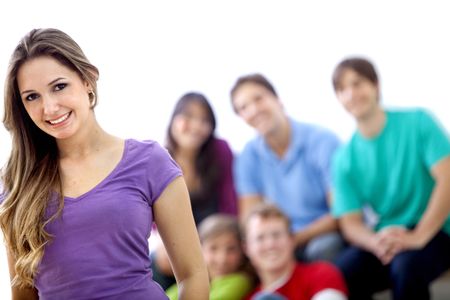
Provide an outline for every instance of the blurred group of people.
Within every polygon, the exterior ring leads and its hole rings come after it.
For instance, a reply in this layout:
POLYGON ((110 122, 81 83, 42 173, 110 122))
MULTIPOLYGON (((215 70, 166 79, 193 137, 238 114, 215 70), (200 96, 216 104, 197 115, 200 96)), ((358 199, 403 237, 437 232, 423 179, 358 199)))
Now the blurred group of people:
MULTIPOLYGON (((258 133, 256 139, 250 140, 231 166, 230 150, 224 155, 214 156, 218 162, 210 163, 211 169, 220 162, 227 162, 221 169, 222 181, 230 182, 232 167, 238 199, 231 197, 226 200, 232 207, 239 206, 237 217, 244 221, 246 216, 261 208, 261 203, 268 202, 275 206, 288 220, 293 247, 286 247, 274 237, 270 250, 279 259, 284 256, 276 251, 291 250, 298 262, 328 261, 334 263, 345 279, 351 299, 368 299, 376 292, 392 287, 394 299, 429 298, 429 284, 450 266, 448 257, 450 228, 449 209, 449 185, 450 151, 448 135, 431 114, 421 109, 388 110, 381 106, 379 80, 373 64, 365 58, 347 58, 338 64, 331 79, 338 99, 356 122, 357 130, 347 144, 342 145, 334 133, 319 126, 300 122, 287 115, 273 85, 262 74, 251 74, 239 78, 231 90, 231 103, 235 112, 258 133), (375 224, 365 221, 376 218, 375 224)), ((177 105, 169 127, 169 148, 174 159, 181 165, 186 182, 201 181, 190 178, 195 161, 200 159, 214 131, 215 119, 210 106, 203 95, 191 93, 183 96, 177 105), (181 156, 183 142, 186 152, 195 152, 198 156, 191 160, 191 168, 181 156), (172 151, 175 137, 179 138, 178 153, 172 151), (198 141, 195 147, 186 141, 198 141), (182 105, 190 98, 190 106, 182 105)), ((273 284, 288 273, 293 276, 293 269, 285 265, 282 272, 272 270, 269 277, 260 263, 264 256, 252 251, 246 238, 246 253, 254 266, 261 281, 259 289, 274 292, 273 284)), ((216 213, 228 213, 233 215, 236 211, 220 209, 217 195, 233 195, 217 189, 208 196, 211 205, 216 205, 216 213)), ((203 210, 196 211, 196 189, 192 187, 191 201, 194 215, 203 210)), ((296 298, 280 285, 281 294, 290 299, 296 298)), ((156 254, 155 274, 160 275, 156 254)), ((313 277, 314 271, 304 270, 309 276, 313 277)), ((197 168, 197 177, 201 178, 201 169, 197 168)), ((346 295, 345 290, 330 286, 346 295)), ((265 229, 264 233, 270 236, 270 229, 265 229)), ((326 272, 334 273, 332 268, 326 272)))
POLYGON ((249 74, 238 78, 230 91, 231 107, 257 134, 240 153, 234 154, 226 141, 215 135, 216 119, 210 101, 200 92, 188 92, 176 104, 168 126, 165 149, 153 141, 124 140, 103 131, 95 118, 97 69, 89 62, 75 42, 59 30, 43 29, 30 32, 21 42, 13 54, 6 83, 4 124, 11 133, 13 142, 11 157, 2 172, 3 189, 0 222, 5 237, 13 282, 13 294, 46 299, 146 299, 183 299, 312 299, 316 300, 371 299, 379 290, 392 289, 393 299, 430 299, 429 284, 450 267, 450 140, 448 134, 430 112, 419 108, 395 110, 382 107, 379 78, 373 64, 365 58, 349 57, 338 63, 330 77, 337 99, 356 122, 356 130, 348 142, 342 143, 333 132, 318 125, 302 122, 287 114, 273 84, 263 74, 249 74), (151 233, 157 235, 155 251, 149 254, 147 240, 151 233))

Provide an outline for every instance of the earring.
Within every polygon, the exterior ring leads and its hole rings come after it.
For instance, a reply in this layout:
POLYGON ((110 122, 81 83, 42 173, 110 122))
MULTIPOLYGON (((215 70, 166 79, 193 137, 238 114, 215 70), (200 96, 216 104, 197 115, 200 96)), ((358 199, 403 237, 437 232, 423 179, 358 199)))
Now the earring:
POLYGON ((88 96, 89 94, 90 107, 93 108, 96 104, 97 99, 96 96, 95 92, 92 89, 90 92, 89 90, 88 96))

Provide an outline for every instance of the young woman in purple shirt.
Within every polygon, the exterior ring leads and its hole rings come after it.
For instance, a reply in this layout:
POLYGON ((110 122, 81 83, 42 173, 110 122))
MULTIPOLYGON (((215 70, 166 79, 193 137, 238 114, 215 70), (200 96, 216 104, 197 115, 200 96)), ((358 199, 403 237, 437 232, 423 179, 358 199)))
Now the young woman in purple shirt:
POLYGON ((167 299, 159 285, 152 280, 148 243, 152 222, 156 223, 172 264, 180 289, 180 299, 208 299, 208 276, 190 208, 188 192, 179 168, 164 149, 156 143, 120 139, 104 131, 97 122, 94 111, 96 103, 98 71, 87 59, 78 45, 67 34, 55 29, 40 29, 29 32, 20 42, 11 56, 5 87, 5 108, 4 125, 12 135, 12 152, 2 174, 3 189, 1 193, 0 222, 6 241, 12 284, 13 299, 167 299))

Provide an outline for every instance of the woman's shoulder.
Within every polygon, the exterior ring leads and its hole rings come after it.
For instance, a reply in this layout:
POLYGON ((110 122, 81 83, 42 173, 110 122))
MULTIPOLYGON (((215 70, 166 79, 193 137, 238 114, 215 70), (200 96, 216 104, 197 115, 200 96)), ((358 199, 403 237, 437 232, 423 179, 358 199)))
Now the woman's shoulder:
POLYGON ((167 156, 169 155, 167 149, 162 146, 157 141, 153 140, 142 140, 132 139, 128 139, 124 142, 126 143, 126 148, 125 150, 129 153, 127 154, 135 155, 139 154, 144 155, 160 155, 167 156))
POLYGON ((222 158, 226 157, 230 157, 233 156, 233 153, 229 144, 226 140, 215 137, 213 138, 213 142, 214 156, 222 158))
POLYGON ((132 176, 135 182, 142 182, 144 186, 148 186, 149 198, 153 200, 157 199, 167 185, 177 177, 182 175, 181 170, 179 167, 169 154, 168 151, 157 142, 152 140, 144 140, 126 139, 125 156, 125 161, 122 165, 122 175, 126 177, 129 181, 132 176))
POLYGON ((155 147, 162 147, 157 141, 149 139, 143 140, 142 140, 131 138, 127 139, 126 140, 126 144, 131 147, 138 148, 145 148, 147 149, 155 147))
POLYGON ((225 140, 217 137, 213 137, 213 143, 217 150, 218 149, 224 150, 231 151, 231 149, 229 143, 225 140))
POLYGON ((174 162, 169 153, 167 149, 160 145, 157 141, 151 140, 147 140, 127 139, 126 141, 124 157, 128 164, 136 165, 142 167, 149 166, 153 169, 157 168, 160 165, 168 165, 166 164, 177 166, 174 162))

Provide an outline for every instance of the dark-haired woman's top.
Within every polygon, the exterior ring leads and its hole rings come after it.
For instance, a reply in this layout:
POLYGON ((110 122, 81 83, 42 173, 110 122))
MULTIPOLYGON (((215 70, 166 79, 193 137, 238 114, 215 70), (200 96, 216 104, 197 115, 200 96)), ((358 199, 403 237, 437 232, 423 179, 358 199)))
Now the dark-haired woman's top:
POLYGON ((221 139, 214 138, 213 145, 213 159, 214 163, 209 167, 214 168, 213 172, 217 180, 211 189, 205 193, 200 194, 192 191, 189 192, 192 206, 193 213, 196 224, 199 224, 203 219, 212 214, 217 213, 222 213, 234 215, 237 215, 237 198, 234 186, 233 179, 232 164, 233 166, 233 154, 227 142, 221 139))

